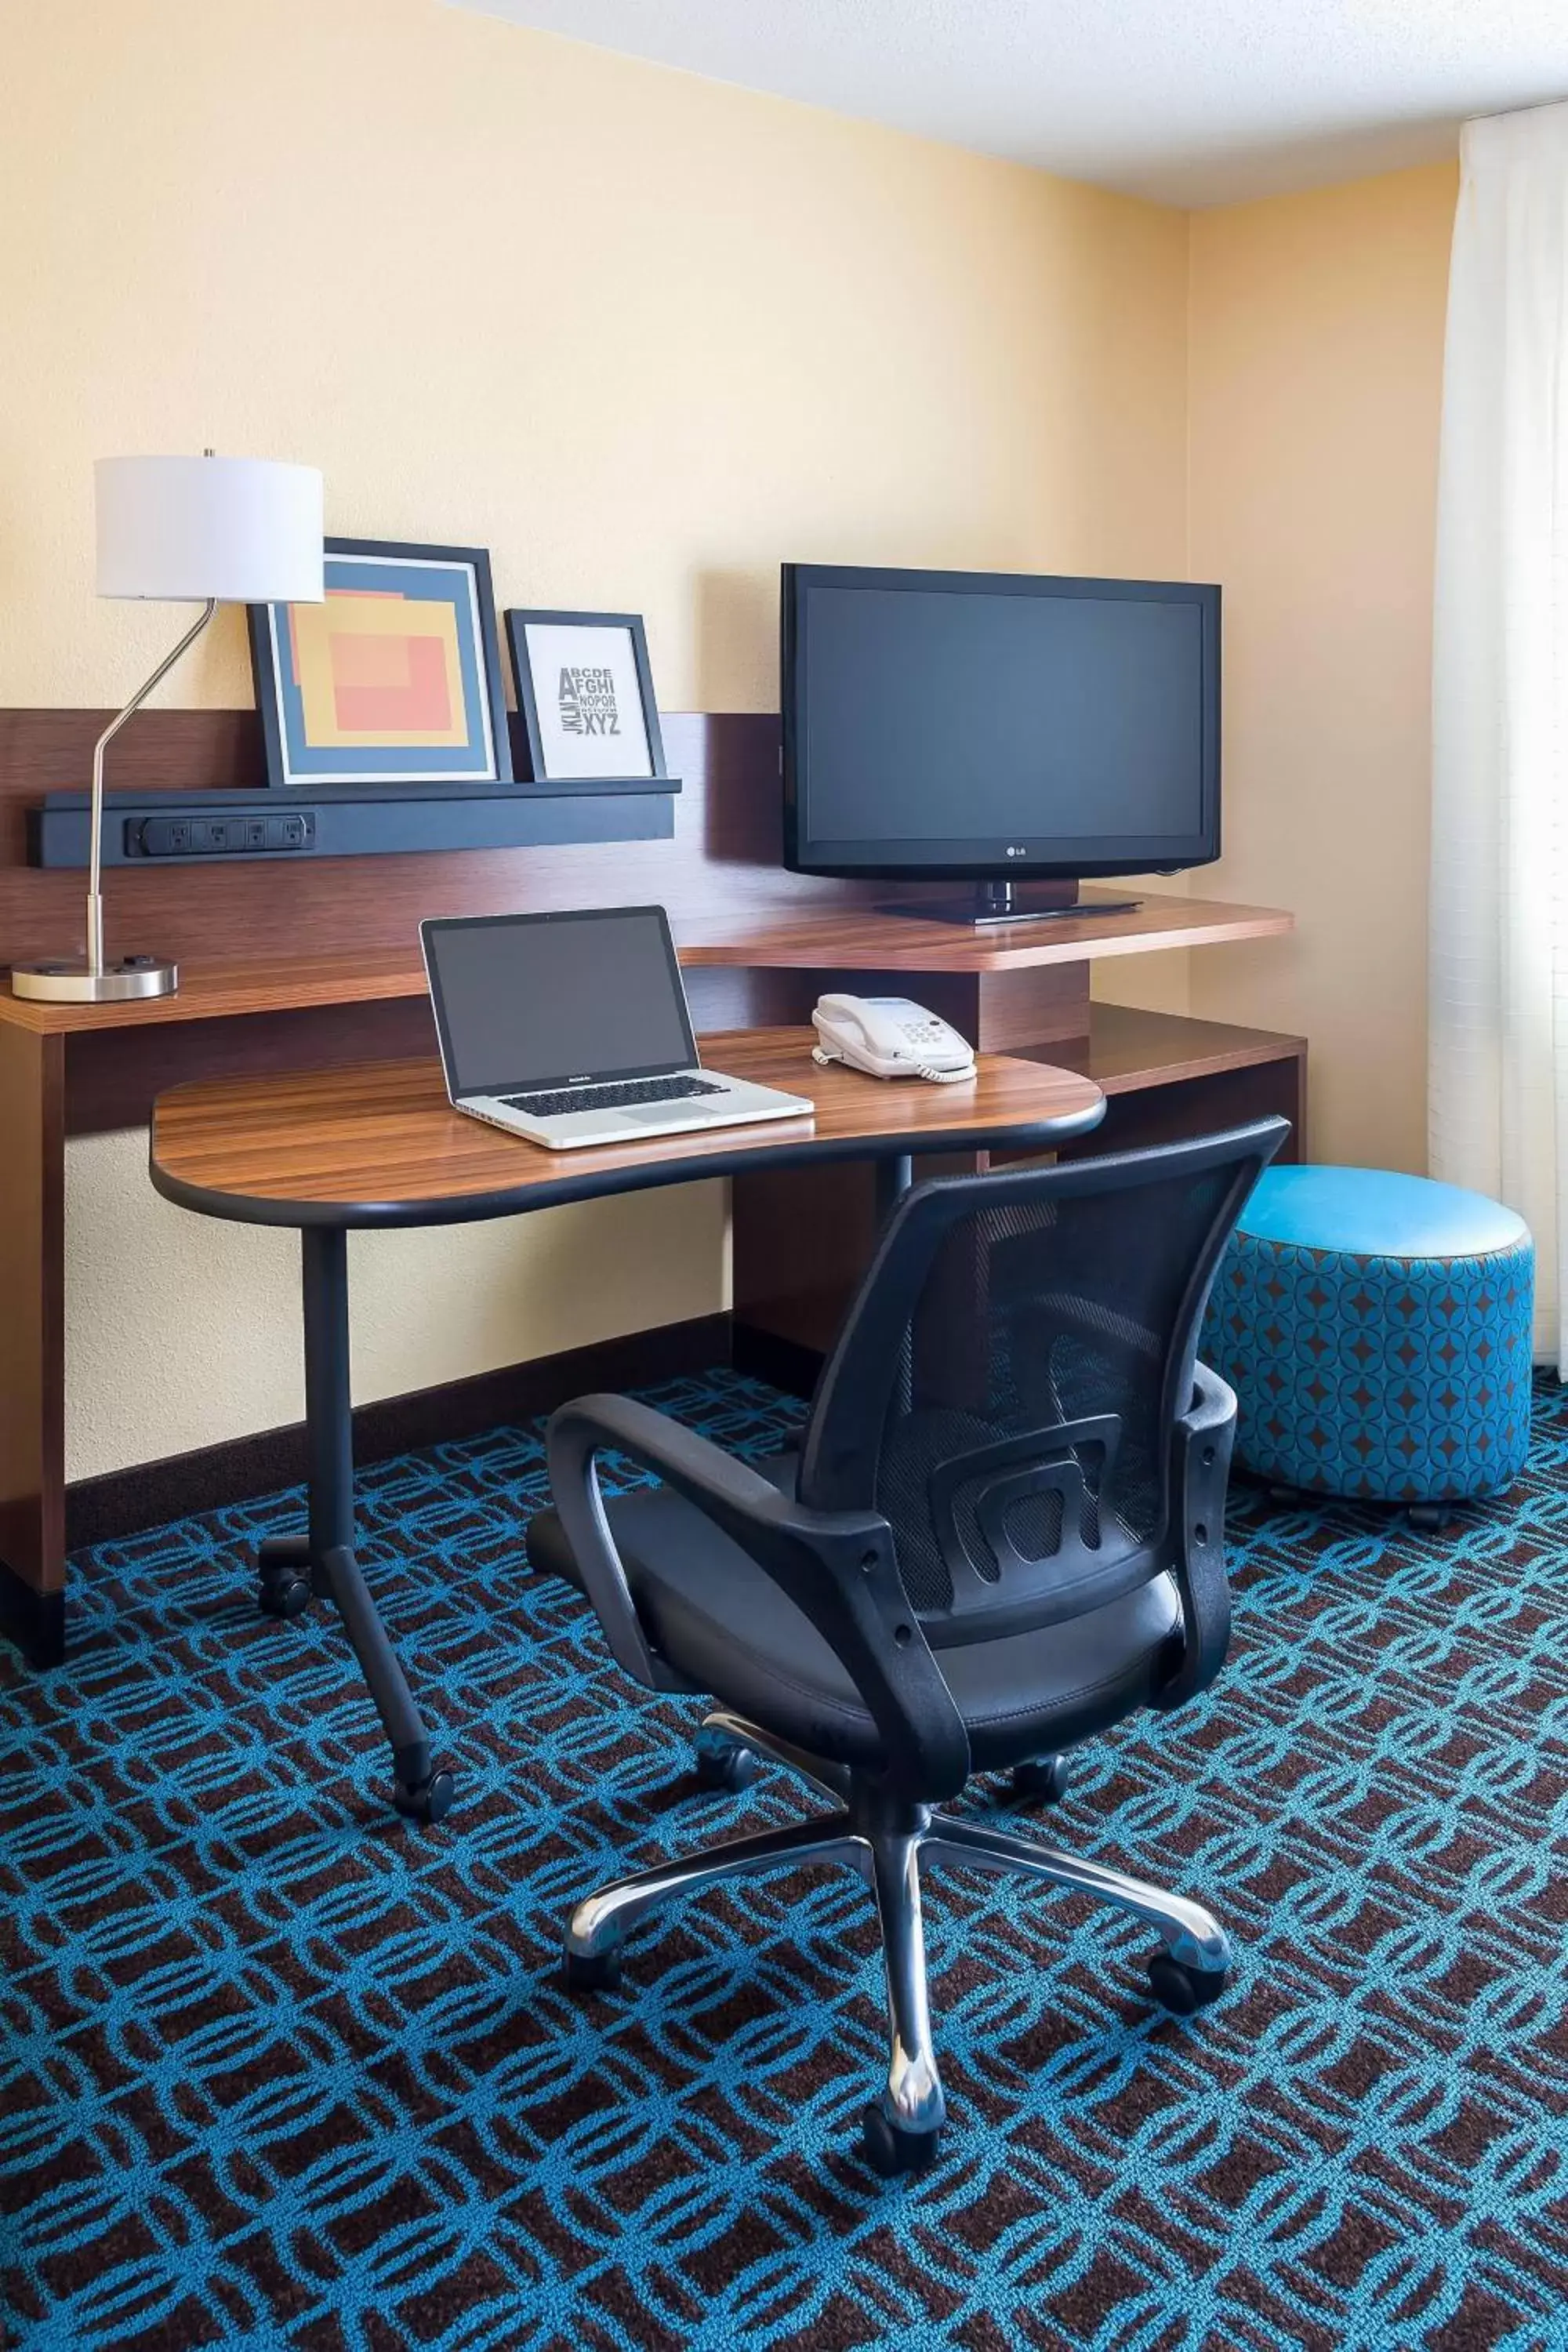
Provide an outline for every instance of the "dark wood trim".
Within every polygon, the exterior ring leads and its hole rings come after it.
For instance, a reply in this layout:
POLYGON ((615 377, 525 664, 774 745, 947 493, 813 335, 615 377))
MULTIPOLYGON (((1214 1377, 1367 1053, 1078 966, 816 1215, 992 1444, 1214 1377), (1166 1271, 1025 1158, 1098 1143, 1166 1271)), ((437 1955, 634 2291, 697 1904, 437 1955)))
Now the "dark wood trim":
MULTIPOLYGON (((543 1415, 572 1396, 595 1391, 636 1388, 729 1364, 731 1350, 730 1318, 719 1313, 627 1335, 361 1406, 353 1412, 355 1462, 367 1464, 543 1415)), ((119 1538, 187 1516, 232 1505, 304 1480, 305 1424, 299 1423, 78 1482, 66 1489, 67 1543, 72 1550, 119 1538)))
POLYGON ((42 1591, 17 1575, 4 1560, 0 1560, 0 1641, 12 1643, 30 1668, 39 1671, 62 1664, 65 1656, 66 1599, 63 1588, 42 1591))
POLYGON ((0 1032, 0 1558, 24 1583, 47 1595, 63 1585, 60 1504, 63 1483, 64 1297, 63 1040, 11 1030, 0 1032))
POLYGON ((756 1326, 736 1323, 732 1334, 732 1368, 736 1372, 764 1381, 786 1393, 807 1401, 812 1397, 826 1358, 823 1350, 756 1326))

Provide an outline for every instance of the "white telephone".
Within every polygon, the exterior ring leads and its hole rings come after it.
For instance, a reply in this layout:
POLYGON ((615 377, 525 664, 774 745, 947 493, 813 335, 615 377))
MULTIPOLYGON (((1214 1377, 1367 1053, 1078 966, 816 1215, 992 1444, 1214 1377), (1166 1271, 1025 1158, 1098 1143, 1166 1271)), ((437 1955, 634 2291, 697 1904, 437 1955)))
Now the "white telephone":
POLYGON ((863 998, 849 994, 826 994, 820 999, 812 1016, 818 1038, 813 1057, 821 1066, 838 1061, 879 1077, 920 1076, 939 1084, 955 1083, 975 1076, 975 1060, 968 1042, 951 1026, 919 1005, 902 998, 863 998))

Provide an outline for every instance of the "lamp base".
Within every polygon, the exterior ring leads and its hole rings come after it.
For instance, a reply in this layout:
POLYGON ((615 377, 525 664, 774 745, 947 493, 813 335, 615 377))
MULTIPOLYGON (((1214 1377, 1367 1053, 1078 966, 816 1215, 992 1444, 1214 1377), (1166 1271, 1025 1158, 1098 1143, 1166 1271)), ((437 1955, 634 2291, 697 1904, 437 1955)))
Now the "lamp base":
POLYGON ((14 966, 11 976, 12 993, 20 998, 60 1003, 91 1003, 158 998, 177 992, 178 965, 153 957, 133 955, 118 960, 94 974, 82 959, 54 959, 14 966))

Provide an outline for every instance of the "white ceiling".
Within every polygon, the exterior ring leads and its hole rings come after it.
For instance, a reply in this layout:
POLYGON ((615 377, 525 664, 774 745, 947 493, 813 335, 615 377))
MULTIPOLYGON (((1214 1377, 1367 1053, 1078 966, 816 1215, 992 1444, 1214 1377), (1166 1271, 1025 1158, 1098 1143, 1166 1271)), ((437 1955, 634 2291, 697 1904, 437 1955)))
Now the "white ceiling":
POLYGON ((1568 98, 1568 0, 456 0, 510 20, 1176 205, 1205 205, 1438 159, 1456 152, 1458 125, 1465 117, 1568 98))

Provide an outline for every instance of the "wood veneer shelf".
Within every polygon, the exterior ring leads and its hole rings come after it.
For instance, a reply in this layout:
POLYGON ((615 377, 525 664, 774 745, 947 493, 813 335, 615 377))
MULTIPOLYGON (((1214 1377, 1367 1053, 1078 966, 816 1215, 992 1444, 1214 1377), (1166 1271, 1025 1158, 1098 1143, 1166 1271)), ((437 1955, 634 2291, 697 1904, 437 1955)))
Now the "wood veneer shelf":
POLYGON ((191 961, 182 964, 179 988, 174 995, 118 1004, 62 1005, 0 995, 0 1023, 44 1034, 145 1027, 424 996, 427 986, 416 946, 395 954, 384 950, 275 957, 263 961, 191 961))
POLYGON ((861 907, 814 908, 773 920, 765 917, 724 931, 703 925, 681 939, 682 962, 771 969, 824 969, 963 973, 1003 972, 1132 954, 1280 936, 1295 928, 1289 912, 1160 894, 1146 895, 1133 913, 1099 912, 1099 902, 1116 903, 1112 894, 1090 891, 1082 896, 1083 912, 979 928, 931 919, 911 904, 909 913, 861 907))
POLYGON ((1014 1050, 1022 1056, 1071 1069, 1093 1080, 1108 1097, 1117 1097, 1157 1087, 1182 1084, 1291 1060, 1304 1063, 1308 1048, 1305 1037, 1108 1003, 1094 1003, 1090 1009, 1090 1033, 1088 1039, 1014 1050))

